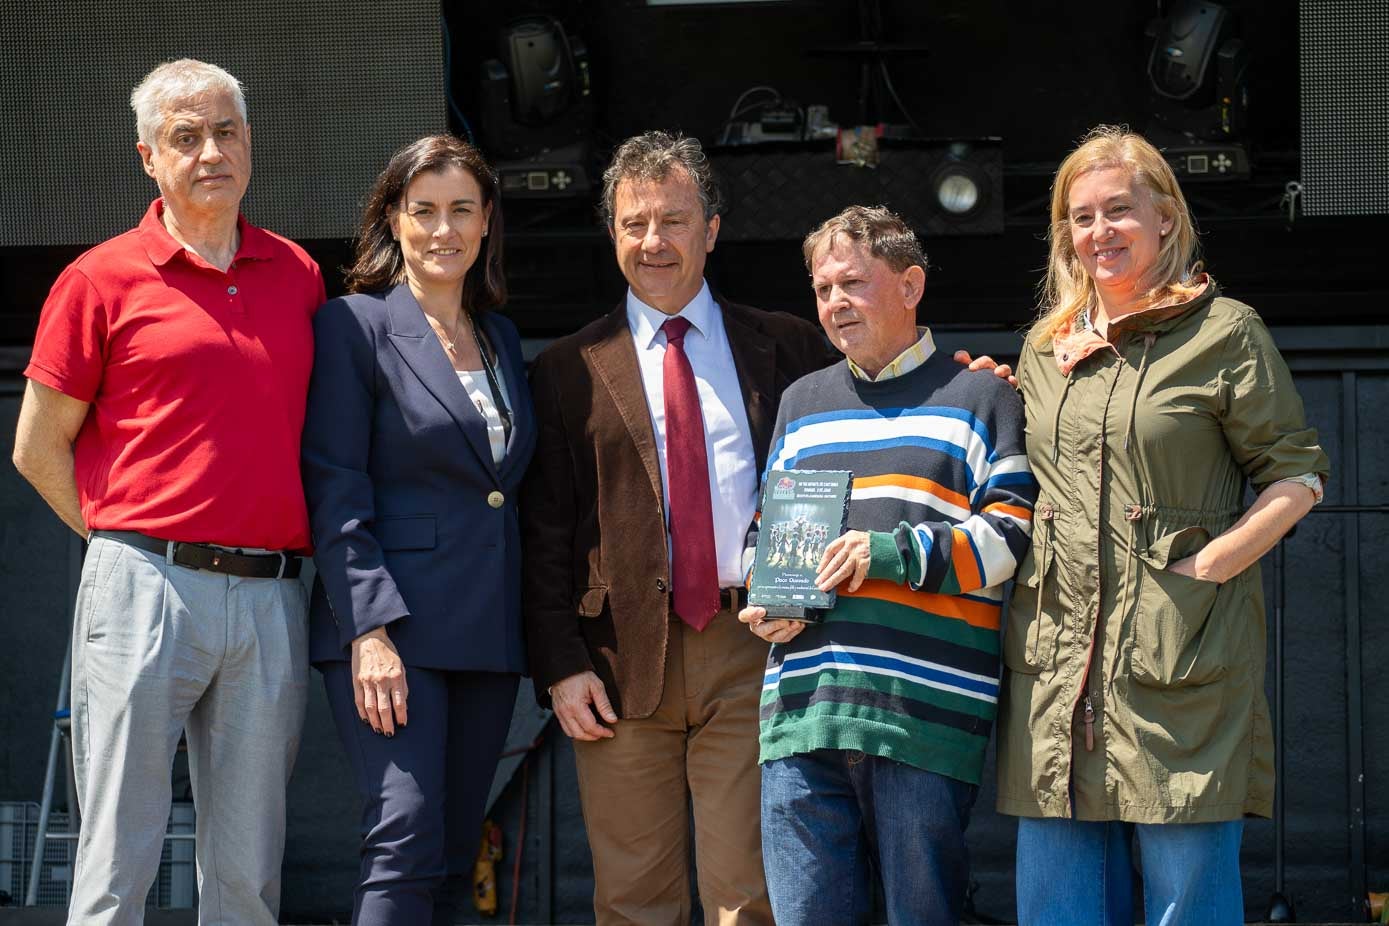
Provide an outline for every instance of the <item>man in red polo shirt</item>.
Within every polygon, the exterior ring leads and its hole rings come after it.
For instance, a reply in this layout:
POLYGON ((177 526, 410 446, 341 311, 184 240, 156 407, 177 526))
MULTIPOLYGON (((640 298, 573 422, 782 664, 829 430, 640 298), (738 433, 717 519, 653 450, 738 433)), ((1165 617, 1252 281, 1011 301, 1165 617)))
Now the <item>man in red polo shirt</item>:
POLYGON ((310 541, 299 471, 299 446, 312 353, 311 315, 325 297, 319 268, 298 245, 248 224, 238 211, 250 176, 250 133, 240 84, 221 68, 187 59, 156 67, 132 92, 142 163, 161 191, 137 228, 90 249, 62 272, 42 311, 16 437, 14 462, 65 523, 90 541, 76 607, 72 648, 72 709, 74 756, 82 826, 68 923, 141 923, 146 895, 157 871, 171 798, 170 771, 180 732, 186 734, 198 825, 199 923, 273 924, 277 921, 284 833, 284 791, 298 746, 307 693, 306 598, 297 575, 310 541))

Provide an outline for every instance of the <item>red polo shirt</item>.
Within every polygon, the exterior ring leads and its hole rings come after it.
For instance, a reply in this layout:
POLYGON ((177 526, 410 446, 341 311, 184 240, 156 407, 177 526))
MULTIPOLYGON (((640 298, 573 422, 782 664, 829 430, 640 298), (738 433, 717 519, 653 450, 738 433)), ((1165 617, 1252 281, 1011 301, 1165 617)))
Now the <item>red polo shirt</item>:
POLYGON ((90 529, 134 530, 165 539, 273 549, 308 550, 311 544, 299 467, 300 442, 313 349, 311 316, 324 299, 323 279, 315 262, 296 244, 239 220, 240 246, 227 273, 216 269, 175 241, 162 224, 163 201, 155 200, 137 228, 88 250, 61 273, 44 304, 27 377, 92 405, 75 442, 76 479, 84 518, 90 529))

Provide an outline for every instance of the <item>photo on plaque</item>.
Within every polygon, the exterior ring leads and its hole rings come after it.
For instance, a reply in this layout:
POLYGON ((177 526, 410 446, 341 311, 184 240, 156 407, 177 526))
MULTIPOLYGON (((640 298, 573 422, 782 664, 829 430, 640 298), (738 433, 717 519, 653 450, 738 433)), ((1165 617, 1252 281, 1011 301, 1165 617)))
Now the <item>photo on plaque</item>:
POLYGON ((757 545, 748 596, 749 604, 765 608, 769 617, 815 622, 823 619, 823 613, 834 606, 836 591, 820 592, 814 581, 826 546, 844 532, 853 473, 846 471, 774 470, 769 473, 762 502, 757 545))

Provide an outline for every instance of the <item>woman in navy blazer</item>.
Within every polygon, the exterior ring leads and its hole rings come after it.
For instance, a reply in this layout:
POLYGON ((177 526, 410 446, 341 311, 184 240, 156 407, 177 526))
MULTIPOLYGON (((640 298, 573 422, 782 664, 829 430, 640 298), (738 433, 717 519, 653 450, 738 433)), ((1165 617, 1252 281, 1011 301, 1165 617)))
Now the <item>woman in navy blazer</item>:
POLYGON ((518 679, 525 669, 520 612, 520 551, 515 496, 536 440, 518 333, 511 322, 490 311, 505 302, 497 176, 475 148, 448 135, 421 138, 396 153, 369 193, 345 297, 329 301, 316 313, 314 362, 303 443, 303 470, 318 569, 311 605, 311 658, 322 672, 333 715, 364 799, 360 882, 354 896, 354 924, 451 923, 454 903, 469 891, 486 797, 508 729, 518 679))

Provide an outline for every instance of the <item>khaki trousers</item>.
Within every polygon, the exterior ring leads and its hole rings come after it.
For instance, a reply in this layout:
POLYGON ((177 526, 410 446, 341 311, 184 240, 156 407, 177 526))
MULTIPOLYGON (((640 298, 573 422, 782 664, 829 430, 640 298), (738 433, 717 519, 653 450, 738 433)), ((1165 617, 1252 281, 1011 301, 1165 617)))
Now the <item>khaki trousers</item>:
POLYGON ((671 619, 662 700, 652 717, 618 721, 612 739, 574 743, 581 802, 595 869, 594 911, 597 925, 688 926, 691 914, 688 867, 690 806, 693 810, 697 883, 707 925, 771 924, 772 920, 763 871, 759 823, 758 706, 768 647, 737 620, 735 611, 721 611, 702 633, 671 619))

